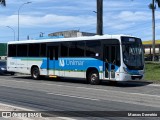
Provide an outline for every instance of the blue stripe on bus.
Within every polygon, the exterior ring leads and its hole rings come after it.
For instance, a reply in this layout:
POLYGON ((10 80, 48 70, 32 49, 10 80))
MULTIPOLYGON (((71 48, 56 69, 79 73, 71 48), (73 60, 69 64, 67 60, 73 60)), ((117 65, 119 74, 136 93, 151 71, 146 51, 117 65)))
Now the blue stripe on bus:
MULTIPOLYGON (((94 58, 60 58, 57 60, 50 60, 46 58, 42 57, 41 58, 29 57, 30 58, 25 57, 21 58, 23 57, 12 57, 12 59, 18 59, 26 61, 33 61, 31 60, 36 61, 42 61, 42 64, 40 66, 41 69, 52 69, 68 71, 85 71, 89 68, 87 67, 92 67, 97 68, 97 69, 99 72, 106 71, 106 68, 104 66, 104 61, 94 58), (48 62, 49 64, 49 65, 47 64, 48 62)), ((119 66, 114 65, 115 67, 115 73, 119 68, 119 66)), ((109 66, 108 72, 109 71, 111 71, 111 65, 113 64, 109 63, 110 68, 109 66)))
MULTIPOLYGON (((100 60, 93 58, 59 58, 59 60, 51 60, 43 59, 43 60, 42 64, 40 68, 43 69, 48 69, 46 68, 51 69, 62 70, 66 71, 66 70, 70 71, 68 70, 73 71, 85 71, 89 68, 87 67, 91 67, 98 68, 96 69, 100 72, 105 71, 105 68, 102 60, 100 60), (47 63, 48 61, 49 65, 47 63)), ((116 71, 120 68, 117 66, 115 66, 115 71, 116 71)), ((107 70, 110 71, 111 71, 111 69, 107 70)), ((110 66, 113 64, 109 64, 110 66)))
POLYGON ((47 59, 43 59, 43 60, 42 64, 40 68, 43 69, 47 69, 47 67, 50 69, 67 70, 71 70, 82 71, 86 71, 88 67, 88 66, 97 68, 99 70, 97 71, 102 71, 103 69, 103 61, 92 58, 61 58, 58 60, 49 60, 47 61, 47 59), (47 62, 49 63, 49 66, 47 66, 47 62), (100 67, 101 65, 101 69, 100 67))

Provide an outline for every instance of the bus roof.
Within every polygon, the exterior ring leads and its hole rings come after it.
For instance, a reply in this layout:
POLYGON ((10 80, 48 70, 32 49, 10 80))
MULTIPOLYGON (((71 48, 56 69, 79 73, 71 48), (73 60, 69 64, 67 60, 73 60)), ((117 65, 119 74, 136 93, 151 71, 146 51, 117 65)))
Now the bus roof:
POLYGON ((27 40, 13 41, 9 41, 8 44, 16 44, 27 43, 25 44, 30 43, 39 43, 54 42, 69 41, 77 41, 86 40, 90 40, 105 39, 120 39, 121 37, 122 36, 133 37, 135 36, 127 35, 96 35, 94 36, 86 36, 78 37, 64 38, 49 39, 35 40, 37 39, 33 40, 27 40))

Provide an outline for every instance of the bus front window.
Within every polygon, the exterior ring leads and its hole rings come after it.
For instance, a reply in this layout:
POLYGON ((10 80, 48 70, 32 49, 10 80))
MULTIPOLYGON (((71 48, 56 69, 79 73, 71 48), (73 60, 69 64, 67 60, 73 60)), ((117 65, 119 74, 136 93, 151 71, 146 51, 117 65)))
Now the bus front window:
POLYGON ((130 69, 143 69, 144 65, 143 54, 143 49, 142 45, 140 41, 140 39, 137 39, 134 43, 133 41, 131 42, 128 41, 128 43, 122 45, 123 55, 123 60, 125 65, 130 69))

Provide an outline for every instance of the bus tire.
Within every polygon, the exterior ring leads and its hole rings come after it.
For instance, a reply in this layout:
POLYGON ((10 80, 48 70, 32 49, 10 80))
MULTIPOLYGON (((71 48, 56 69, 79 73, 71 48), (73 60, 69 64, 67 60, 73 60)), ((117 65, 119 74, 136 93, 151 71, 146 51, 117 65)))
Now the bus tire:
POLYGON ((13 71, 11 74, 12 76, 16 74, 14 73, 13 71))
POLYGON ((115 86, 119 83, 116 81, 109 81, 109 85, 114 86, 115 86))
POLYGON ((94 70, 90 72, 88 76, 88 80, 90 84, 94 85, 98 85, 100 83, 98 71, 96 70, 94 70))
POLYGON ((34 80, 36 80, 40 79, 40 75, 39 68, 37 67, 33 67, 31 71, 31 75, 34 80))

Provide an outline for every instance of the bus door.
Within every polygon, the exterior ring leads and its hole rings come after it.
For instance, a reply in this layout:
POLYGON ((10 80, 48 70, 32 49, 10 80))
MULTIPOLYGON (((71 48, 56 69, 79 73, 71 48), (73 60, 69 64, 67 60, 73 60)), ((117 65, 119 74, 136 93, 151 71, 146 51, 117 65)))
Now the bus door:
POLYGON ((105 79, 111 80, 115 80, 116 79, 115 76, 116 68, 116 64, 119 54, 118 56, 119 52, 118 49, 119 47, 115 45, 106 45, 104 48, 104 66, 105 70, 103 71, 105 71, 104 76, 105 79))
POLYGON ((56 67, 56 62, 58 59, 58 47, 54 46, 48 46, 47 49, 47 67, 48 75, 56 75, 56 71, 55 73, 56 67))

